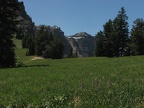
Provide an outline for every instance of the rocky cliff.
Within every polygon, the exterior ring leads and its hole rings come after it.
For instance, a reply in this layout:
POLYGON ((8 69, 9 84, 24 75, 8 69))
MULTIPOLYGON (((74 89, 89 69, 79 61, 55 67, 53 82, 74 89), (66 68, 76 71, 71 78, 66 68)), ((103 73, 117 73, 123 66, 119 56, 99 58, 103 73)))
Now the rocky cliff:
POLYGON ((24 35, 28 34, 29 35, 34 35, 35 31, 35 24, 32 20, 32 19, 27 13, 25 9, 24 3, 22 2, 20 2, 20 6, 19 15, 16 20, 21 22, 16 26, 18 27, 18 31, 19 31, 17 35, 17 38, 21 39, 25 36, 24 35))
POLYGON ((81 32, 79 33, 78 33, 72 36, 68 36, 67 38, 73 49, 73 55, 75 55, 79 57, 81 57, 94 56, 95 52, 95 44, 96 40, 95 42, 95 37, 94 37, 89 34, 85 32, 81 32))

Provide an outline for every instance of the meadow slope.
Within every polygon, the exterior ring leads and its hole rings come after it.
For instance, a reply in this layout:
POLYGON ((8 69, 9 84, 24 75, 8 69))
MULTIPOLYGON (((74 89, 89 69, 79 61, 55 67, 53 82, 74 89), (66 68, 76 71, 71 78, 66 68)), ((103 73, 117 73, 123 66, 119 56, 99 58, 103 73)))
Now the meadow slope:
POLYGON ((0 106, 11 106, 9 107, 18 106, 22 106, 34 108, 34 107, 63 108, 123 108, 127 107, 131 108, 140 107, 144 107, 144 71, 143 73, 144 67, 144 56, 131 57, 109 58, 104 57, 100 58, 95 57, 83 58, 71 58, 55 60, 47 59, 43 59, 31 60, 35 56, 28 57, 24 56, 25 49, 21 49, 21 47, 16 49, 18 61, 25 63, 22 67, 16 68, 0 69, 0 106))

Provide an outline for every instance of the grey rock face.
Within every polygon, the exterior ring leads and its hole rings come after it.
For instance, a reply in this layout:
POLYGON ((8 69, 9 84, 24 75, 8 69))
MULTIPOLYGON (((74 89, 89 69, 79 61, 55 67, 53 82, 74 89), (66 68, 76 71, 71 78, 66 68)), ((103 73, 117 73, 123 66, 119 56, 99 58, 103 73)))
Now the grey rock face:
POLYGON ((25 9, 24 3, 23 2, 19 2, 21 3, 19 13, 19 15, 16 20, 21 22, 17 25, 18 27, 19 28, 23 30, 21 31, 25 34, 29 34, 34 35, 35 29, 35 25, 33 21, 32 20, 32 19, 27 13, 25 9))
POLYGON ((80 57, 94 56, 95 50, 95 44, 96 40, 95 42, 95 37, 91 36, 92 35, 85 33, 87 32, 82 32, 78 33, 72 36, 67 37, 69 42, 71 45, 73 49, 73 54, 76 54, 77 52, 77 56, 80 57))

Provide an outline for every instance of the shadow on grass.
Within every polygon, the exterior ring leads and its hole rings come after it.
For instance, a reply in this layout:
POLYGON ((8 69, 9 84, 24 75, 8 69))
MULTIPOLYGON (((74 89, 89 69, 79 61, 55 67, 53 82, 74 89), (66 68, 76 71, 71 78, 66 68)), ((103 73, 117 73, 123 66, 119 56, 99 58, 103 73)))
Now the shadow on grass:
POLYGON ((18 66, 15 68, 20 68, 33 67, 47 67, 51 65, 24 65, 22 66, 18 66))
POLYGON ((18 68, 22 68, 35 67, 47 67, 51 65, 21 65, 23 66, 10 67, 0 67, 0 69, 5 69, 18 68))

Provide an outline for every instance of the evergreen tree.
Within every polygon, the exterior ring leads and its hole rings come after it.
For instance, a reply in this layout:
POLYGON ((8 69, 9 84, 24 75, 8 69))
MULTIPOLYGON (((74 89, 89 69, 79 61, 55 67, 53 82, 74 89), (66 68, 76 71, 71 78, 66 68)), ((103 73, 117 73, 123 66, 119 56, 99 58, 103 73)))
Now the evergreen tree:
POLYGON ((35 43, 36 51, 36 55, 41 56, 42 56, 42 52, 43 48, 42 50, 41 46, 42 48, 41 43, 43 40, 42 35, 44 31, 44 26, 42 26, 38 32, 37 32, 35 40, 36 44, 35 43))
POLYGON ((27 34, 26 33, 22 39, 22 48, 27 48, 27 39, 29 35, 27 34))
POLYGON ((144 55, 144 20, 139 18, 135 20, 134 23, 134 24, 131 31, 131 42, 132 40, 131 44, 131 48, 134 55, 144 55))
POLYGON ((63 55, 64 47, 61 41, 56 37, 55 37, 53 41, 50 42, 50 46, 49 50, 50 56, 52 59, 59 59, 63 58, 63 55))
POLYGON ((23 28, 19 27, 21 28, 17 28, 16 39, 23 39, 24 35, 24 31, 23 28))
POLYGON ((70 51, 69 58, 72 58, 73 56, 73 48, 71 46, 70 51))
POLYGON ((102 31, 99 31, 96 35, 96 46, 95 55, 98 56, 105 56, 106 54, 106 49, 105 48, 106 42, 104 34, 102 31))
POLYGON ((114 54, 117 58, 119 56, 120 50, 120 49, 122 50, 126 49, 124 48, 127 47, 128 41, 129 40, 128 33, 129 33, 128 30, 128 21, 127 23, 128 18, 126 14, 126 12, 123 6, 120 11, 119 11, 117 16, 114 20, 113 22, 114 26, 114 37, 115 35, 114 39, 115 37, 114 47, 115 45, 114 50, 114 54))
POLYGON ((26 48, 28 48, 26 55, 28 56, 35 55, 35 45, 34 38, 31 37, 33 36, 28 35, 27 38, 26 44, 26 48))
POLYGON ((13 35, 16 31, 16 22, 15 20, 18 15, 19 4, 18 0, 0 0, 0 67, 14 67, 16 62, 14 48, 15 46, 12 39, 13 39, 13 35))
POLYGON ((59 59, 63 57, 63 53, 64 47, 61 41, 55 36, 54 37, 51 31, 50 33, 44 25, 43 24, 40 28, 40 29, 37 33, 35 40, 36 50, 36 54, 39 56, 43 56, 45 58, 59 59))
POLYGON ((35 43, 36 47, 35 45, 36 49, 36 54, 39 56, 43 56, 44 51, 45 53, 46 47, 50 42, 50 40, 49 33, 45 30, 44 25, 42 25, 36 36, 35 40, 36 44, 35 43))
POLYGON ((108 57, 113 57, 114 55, 113 48, 114 50, 114 40, 115 42, 114 37, 114 33, 113 22, 114 21, 110 20, 107 22, 106 23, 103 27, 104 27, 104 33, 106 40, 105 44, 106 44, 105 50, 107 58, 108 57))
POLYGON ((103 32, 101 31, 97 33, 96 38, 96 56, 104 56, 111 57, 115 56, 117 57, 127 55, 129 55, 129 51, 130 51, 129 47, 128 26, 128 21, 127 23, 128 18, 125 11, 124 7, 122 7, 120 11, 119 10, 117 17, 113 20, 114 21, 110 20, 107 22, 106 23, 103 27, 104 28, 103 32))

